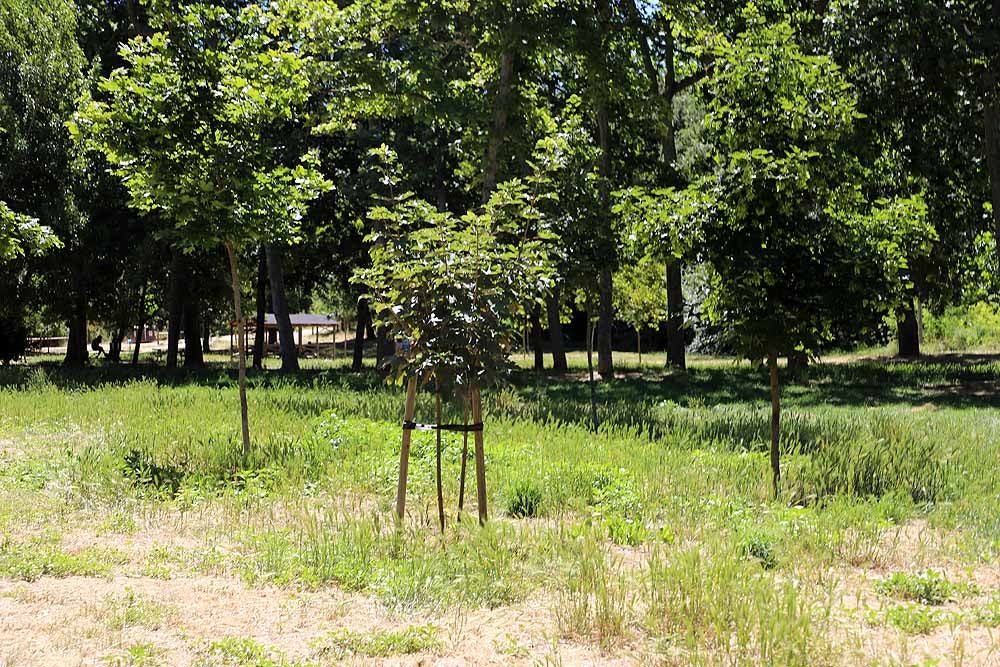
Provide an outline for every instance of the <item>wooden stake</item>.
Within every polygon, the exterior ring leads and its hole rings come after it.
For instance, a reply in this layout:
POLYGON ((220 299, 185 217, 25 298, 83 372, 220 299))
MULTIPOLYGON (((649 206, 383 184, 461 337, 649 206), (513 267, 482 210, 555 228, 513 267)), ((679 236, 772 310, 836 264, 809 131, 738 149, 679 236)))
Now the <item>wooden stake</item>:
MULTIPOLYGON (((461 515, 464 508, 464 495, 466 478, 468 451, 468 431, 463 431, 463 447, 461 459, 460 480, 457 521, 461 521, 461 515)), ((467 429, 469 422, 470 396, 468 391, 463 400, 463 423, 467 429)))
MULTIPOLYGON (((412 430, 404 429, 402 435, 402 441, 396 503, 396 512, 399 522, 403 520, 405 512, 406 485, 408 472, 408 464, 412 430)), ((404 413, 404 421, 413 421, 415 413, 415 407, 417 384, 417 378, 415 376, 410 378, 408 383, 404 413)))
POLYGON ((436 422, 438 427, 436 431, 436 465, 438 512, 441 531, 444 533, 445 529, 445 519, 442 476, 442 454, 441 435, 442 413, 442 404, 440 390, 436 394, 436 422))
MULTIPOLYGON (((480 525, 485 524, 488 515, 487 508, 486 479, 485 460, 483 434, 483 430, 476 430, 474 434, 477 490, 478 510, 480 525)), ((471 390, 473 422, 480 425, 482 421, 481 395, 478 386, 473 385, 471 390)))

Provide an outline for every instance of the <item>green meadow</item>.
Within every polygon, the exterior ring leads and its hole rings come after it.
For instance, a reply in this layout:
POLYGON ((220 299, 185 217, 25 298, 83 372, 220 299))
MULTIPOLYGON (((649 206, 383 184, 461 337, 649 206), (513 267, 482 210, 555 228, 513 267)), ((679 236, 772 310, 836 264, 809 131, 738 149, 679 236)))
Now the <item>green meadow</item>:
MULTIPOLYGON (((249 399, 253 452, 241 457, 236 375, 220 357, 199 372, 104 366, 75 371, 42 362, 0 369, 0 608, 16 616, 77 588, 105 592, 92 600, 81 593, 75 620, 46 631, 80 664, 307 665, 494 660, 506 664, 829 665, 991 664, 1000 618, 1000 414, 996 400, 1000 358, 950 355, 913 363, 858 359, 812 366, 784 381, 781 497, 770 499, 766 370, 722 360, 695 359, 687 373, 663 372, 659 355, 648 354, 643 368, 626 355, 618 379, 598 386, 600 429, 593 433, 582 358, 571 356, 572 374, 558 379, 521 369, 509 385, 484 394, 489 522, 478 526, 471 464, 463 515, 458 510, 462 434, 442 435, 447 530, 437 527, 434 433, 414 432, 406 520, 397 525, 393 515, 403 403, 402 389, 383 385, 373 373, 351 374, 338 362, 312 361, 301 374, 251 373, 249 399), (215 601, 203 609, 184 600, 207 590, 215 601), (255 598, 279 611, 247 617, 255 598)), ((32 664, 30 642, 3 640, 5 665, 32 664)), ((433 396, 418 397, 417 420, 433 421, 433 396)), ((447 405, 445 421, 461 421, 461 405, 447 405)))

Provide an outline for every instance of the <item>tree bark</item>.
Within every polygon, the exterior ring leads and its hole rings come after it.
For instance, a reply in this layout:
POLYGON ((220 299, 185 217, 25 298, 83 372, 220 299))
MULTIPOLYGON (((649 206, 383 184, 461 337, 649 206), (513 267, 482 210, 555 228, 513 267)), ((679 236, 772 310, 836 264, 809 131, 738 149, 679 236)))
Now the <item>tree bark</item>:
POLYGON ((642 358, 641 335, 641 329, 638 327, 636 327, 637 355, 638 353, 638 363, 640 371, 642 370, 642 358))
POLYGON ((568 367, 563 336, 563 330, 560 315, 560 308, 561 302, 559 289, 557 286, 546 301, 547 321, 549 332, 549 339, 553 363, 553 371, 557 373, 567 373, 568 367))
POLYGON ((771 428, 770 459, 772 474, 772 489, 774 499, 778 498, 780 479, 780 452, 779 448, 780 436, 780 400, 777 353, 771 350, 768 355, 768 365, 770 373, 770 393, 772 410, 771 415, 771 428))
POLYGON ((599 276, 599 305, 597 335, 598 372, 603 380, 613 379, 612 338, 613 312, 613 300, 612 273, 610 269, 602 269, 599 276))
POLYGON ((543 339, 541 323, 541 307, 537 304, 531 312, 531 344, 533 349, 534 361, 534 371, 539 372, 544 371, 544 358, 543 339))
POLYGON ((352 363, 352 372, 360 372, 363 370, 363 360, 366 328, 369 317, 369 311, 366 300, 362 298, 358 301, 356 317, 357 321, 352 363))
POLYGON ((211 352, 211 321, 207 314, 202 319, 202 329, 203 333, 202 350, 205 355, 211 352))
POLYGON ((246 390, 246 328, 241 305, 241 289, 239 278, 236 252, 231 242, 226 241, 225 246, 229 260, 234 307, 237 324, 238 354, 238 379, 241 415, 242 454, 245 459, 250 453, 250 442, 248 412, 248 406, 246 390))
POLYGON ((915 358, 920 356, 919 334, 913 299, 909 298, 897 311, 898 332, 898 353, 900 357, 909 358, 915 358))
MULTIPOLYGON (((612 331, 613 323, 613 288, 612 271, 614 262, 610 261, 599 270, 598 283, 599 295, 597 337, 598 372, 603 379, 613 379, 612 331)), ((610 131, 607 104, 607 81, 602 81, 597 84, 598 89, 595 93, 595 105, 600 153, 598 164, 601 181, 601 202, 602 214, 606 219, 604 232, 610 236, 610 219, 611 215, 610 194, 610 185, 612 176, 611 161, 610 131)), ((597 4, 600 17, 602 43, 608 31, 607 18, 609 7, 606 0, 599 0, 597 4)), ((602 60, 601 69, 605 69, 605 64, 602 60)))
POLYGON ((168 289, 168 333, 167 350, 165 364, 167 368, 176 368, 177 364, 183 306, 183 287, 182 283, 183 261, 180 250, 172 249, 172 253, 168 289))
POLYGON ((509 50, 504 50, 500 55, 498 88, 496 97, 494 101, 494 116, 493 125, 489 140, 484 168, 484 176, 482 198, 484 203, 488 200, 495 189, 498 181, 500 153, 500 148, 507 130, 508 118, 511 102, 514 78, 514 53, 509 50))
POLYGON ((279 330, 279 342, 282 360, 281 371, 287 372, 299 371, 298 352, 291 323, 285 290, 281 260, 280 249, 273 245, 267 244, 265 248, 271 291, 273 309, 279 330))
MULTIPOLYGON (((663 29, 666 57, 662 83, 659 71, 653 60, 649 44, 645 35, 641 35, 639 42, 640 52, 648 83, 649 97, 659 111, 660 143, 660 185, 665 186, 680 185, 675 165, 677 157, 676 140, 673 124, 674 97, 677 91, 677 84, 674 57, 674 39, 670 21, 663 29)), ((685 343, 682 329, 684 304, 682 286, 682 267, 679 260, 671 259, 667 261, 666 281, 668 314, 667 329, 667 365, 680 369, 686 368, 685 343)), ((642 19, 633 0, 626 0, 626 7, 636 28, 642 30, 642 19)))
POLYGON ((258 268, 255 292, 256 309, 254 345, 253 349, 252 366, 256 369, 263 369, 265 339, 266 299, 266 285, 268 276, 266 255, 263 246, 258 250, 258 268))
POLYGON ((112 334, 111 340, 109 344, 108 356, 108 360, 118 365, 121 361, 121 353, 127 329, 127 325, 120 325, 112 334))
POLYGON ((138 366, 141 344, 144 337, 147 313, 146 308, 146 294, 148 286, 148 280, 144 280, 139 299, 139 316, 137 319, 137 325, 131 361, 132 366, 138 366))
POLYGON ((86 300, 78 297, 75 302, 68 323, 69 328, 66 354, 63 362, 66 367, 80 367, 86 364, 89 358, 88 348, 87 311, 86 300))
POLYGON ((668 317, 666 330, 667 334, 667 362, 669 366, 679 369, 686 369, 686 355, 683 325, 683 317, 684 301, 682 287, 682 273, 681 262, 676 259, 669 259, 666 264, 666 276, 668 317))
POLYGON ((393 351, 388 335, 384 326, 379 326, 376 330, 376 370, 381 373, 385 370, 383 367, 388 357, 392 355, 393 351))
POLYGON ((987 97, 984 106, 984 130, 986 163, 990 186, 990 194, 994 227, 995 249, 998 265, 1000 267, 1000 99, 998 99, 997 78, 993 72, 988 72, 985 78, 986 93, 987 97))
POLYGON ((199 299, 189 291, 184 301, 183 309, 185 346, 184 367, 191 368, 204 367, 204 359, 201 346, 201 330, 199 305, 199 299))
POLYGON ((595 381, 593 359, 593 335, 594 327, 593 318, 588 307, 587 330, 586 329, 587 344, 587 357, 590 391, 590 402, 593 432, 596 433, 599 428, 599 422, 597 410, 596 382, 595 381))

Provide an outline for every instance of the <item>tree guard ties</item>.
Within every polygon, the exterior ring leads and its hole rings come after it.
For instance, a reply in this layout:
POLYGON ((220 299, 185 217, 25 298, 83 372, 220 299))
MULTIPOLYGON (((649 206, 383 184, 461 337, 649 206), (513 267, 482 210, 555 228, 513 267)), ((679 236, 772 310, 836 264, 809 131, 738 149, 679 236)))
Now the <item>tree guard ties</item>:
POLYGON ((403 430, 438 430, 458 432, 483 432, 483 422, 471 424, 427 424, 404 420, 402 423, 403 430))

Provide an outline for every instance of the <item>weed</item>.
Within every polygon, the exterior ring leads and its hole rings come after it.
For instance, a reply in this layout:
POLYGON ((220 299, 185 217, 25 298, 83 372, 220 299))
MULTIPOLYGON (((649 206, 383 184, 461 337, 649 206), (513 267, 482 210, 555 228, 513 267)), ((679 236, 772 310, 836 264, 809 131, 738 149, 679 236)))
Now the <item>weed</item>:
POLYGON ((910 574, 903 572, 895 572, 876 584, 876 590, 884 595, 907 600, 913 600, 928 605, 940 605, 955 599, 960 596, 967 596, 975 593, 975 587, 969 584, 957 584, 949 581, 940 573, 930 570, 915 574, 910 574))
POLYGON ((504 495, 506 503, 505 507, 506 513, 510 516, 518 518, 529 518, 538 516, 542 500, 542 491, 534 482, 527 480, 520 480, 508 488, 504 495))
POLYGON ((375 657, 386 657, 436 651, 442 647, 438 629, 434 625, 408 626, 400 631, 377 630, 366 633, 356 632, 345 629, 334 631, 314 644, 320 655, 341 659, 352 656, 375 657))
POLYGON ((75 553, 66 552, 51 540, 35 539, 24 543, 16 543, 5 539, 0 545, 0 576, 28 581, 33 581, 42 576, 64 577, 71 576, 101 576, 109 573, 112 565, 124 562, 128 558, 123 554, 108 549, 87 548, 75 553))
POLYGON ((130 627, 140 626, 154 629, 158 628, 167 616, 171 613, 170 609, 139 593, 127 586, 121 594, 111 594, 104 599, 101 614, 110 630, 122 631, 130 627))
POLYGON ((776 555, 776 550, 777 542, 773 537, 760 533, 756 532, 747 536, 743 541, 741 545, 740 550, 744 558, 757 560, 764 569, 769 570, 774 569, 778 563, 776 555))
POLYGON ((230 637, 212 643, 204 650, 198 660, 194 663, 195 667, 318 667, 317 663, 292 661, 280 652, 274 650, 250 638, 230 637))
POLYGON ((162 651, 150 643, 138 643, 127 647, 121 652, 105 657, 104 661, 110 667, 159 667, 165 664, 161 659, 162 651))

